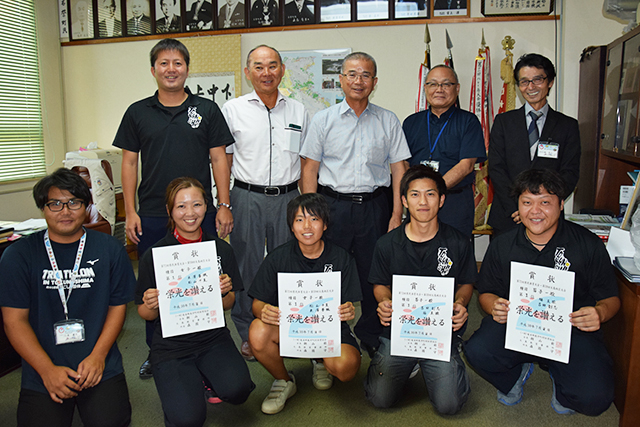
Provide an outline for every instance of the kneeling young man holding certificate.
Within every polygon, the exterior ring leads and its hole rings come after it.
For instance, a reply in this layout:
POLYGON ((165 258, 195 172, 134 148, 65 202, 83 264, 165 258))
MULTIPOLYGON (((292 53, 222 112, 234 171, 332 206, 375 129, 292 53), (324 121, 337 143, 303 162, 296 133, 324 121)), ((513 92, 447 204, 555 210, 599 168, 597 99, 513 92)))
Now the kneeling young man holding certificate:
POLYGON ((438 213, 445 200, 446 185, 441 175, 426 165, 414 165, 404 174, 400 186, 402 202, 409 215, 402 225, 379 239, 376 245, 369 280, 374 285, 374 294, 378 303, 378 315, 384 327, 378 350, 372 360, 365 382, 366 397, 375 407, 387 408, 396 404, 402 398, 404 386, 418 365, 422 372, 432 404, 440 414, 454 414, 462 408, 469 394, 469 379, 459 352, 460 337, 450 335, 461 335, 468 316, 466 306, 470 300, 477 275, 475 259, 469 238, 455 228, 439 222, 438 213))
POLYGON ((571 414, 577 411, 586 415, 599 415, 609 407, 614 397, 614 380, 611 360, 603 343, 600 326, 616 314, 620 306, 612 265, 601 239, 586 229, 565 220, 561 214, 567 192, 561 176, 556 171, 531 169, 520 173, 514 182, 513 195, 518 198, 518 207, 522 224, 492 240, 483 262, 477 287, 481 306, 490 315, 484 318, 480 327, 464 346, 469 364, 498 390, 498 401, 511 407, 522 400, 523 386, 533 371, 533 361, 548 370, 553 384, 552 407, 558 414, 571 414))
POLYGON ((296 393, 295 377, 284 366, 282 337, 290 338, 286 354, 297 351, 297 357, 312 357, 313 369, 313 385, 320 390, 330 389, 334 376, 343 381, 351 381, 359 369, 361 357, 358 344, 346 322, 356 317, 353 303, 362 299, 355 262, 346 251, 322 238, 329 221, 329 207, 324 197, 316 193, 302 194, 290 201, 287 207, 287 222, 294 235, 294 239, 270 252, 262 264, 249 291, 249 296, 253 298, 253 312, 256 317, 249 329, 249 341, 256 358, 275 378, 269 394, 262 403, 262 411, 267 414, 274 414, 283 410, 287 399, 296 393), (329 275, 339 272, 340 305, 334 310, 328 309, 332 293, 320 289, 329 285, 329 275), (288 293, 287 308, 282 302, 283 273, 296 273, 298 277, 293 278, 296 288, 288 293), (340 336, 336 336, 341 345, 335 346, 321 328, 328 323, 340 320, 340 336), (325 354, 333 350, 337 357, 314 356, 314 354, 325 354), (310 287, 306 274, 315 276, 310 287), (318 278, 320 274, 327 274, 327 280, 318 278), (292 307, 292 299, 297 301, 292 307))

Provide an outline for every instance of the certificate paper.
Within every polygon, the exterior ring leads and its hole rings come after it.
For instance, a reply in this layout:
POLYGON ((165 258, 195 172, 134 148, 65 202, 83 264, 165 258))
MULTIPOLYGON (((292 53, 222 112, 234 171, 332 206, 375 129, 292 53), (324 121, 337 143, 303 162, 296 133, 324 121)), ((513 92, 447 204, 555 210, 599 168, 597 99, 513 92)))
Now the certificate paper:
POLYGON ((341 355, 341 324, 338 311, 341 299, 341 272, 328 272, 326 273, 278 273, 278 302, 281 313, 279 330, 280 346, 280 355, 284 357, 314 358, 331 357, 337 357, 341 355))
POLYGON ((569 320, 569 315, 573 310, 573 297, 575 278, 574 272, 527 264, 511 262, 510 296, 510 309, 508 313, 505 343, 505 348, 512 350, 561 362, 568 363, 569 359, 572 326, 569 320))
POLYGON ((204 242, 152 248, 153 253, 155 274, 157 287, 160 291, 159 296, 159 311, 161 322, 163 338, 224 327, 224 316, 219 278, 219 262, 216 249, 215 241, 204 242))
POLYGON ((391 355, 412 357, 445 361, 449 361, 451 348, 454 289, 455 283, 452 277, 434 277, 393 275, 392 298, 392 304, 393 312, 391 324, 391 355))

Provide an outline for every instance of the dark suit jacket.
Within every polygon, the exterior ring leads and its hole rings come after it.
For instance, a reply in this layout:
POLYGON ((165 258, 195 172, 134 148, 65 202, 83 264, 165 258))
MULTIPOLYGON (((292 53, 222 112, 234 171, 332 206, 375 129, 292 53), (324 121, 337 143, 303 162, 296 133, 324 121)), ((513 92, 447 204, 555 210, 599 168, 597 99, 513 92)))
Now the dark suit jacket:
MULTIPOLYGON (((113 37, 114 36, 122 36, 122 28, 121 21, 117 19, 114 19, 113 37)), ((103 21, 99 21, 98 25, 99 33, 99 37, 108 37, 106 25, 106 23, 103 19, 103 21)))
POLYGON ((572 192, 578 182, 581 151, 579 129, 577 120, 549 108, 540 140, 559 144, 559 153, 557 159, 545 158, 538 157, 537 153, 531 162, 524 107, 497 115, 491 131, 488 159, 489 174, 494 190, 494 196, 488 222, 493 228, 503 232, 515 226, 510 215, 518 209, 516 198, 510 197, 511 186, 519 173, 530 168, 539 169, 551 169, 560 173, 568 190, 572 192))
POLYGON ((151 34, 151 21, 149 17, 144 14, 141 19, 139 24, 138 31, 135 31, 135 18, 132 18, 127 21, 127 35, 147 34, 151 34))
POLYGON ((206 27, 208 25, 212 22, 213 16, 213 10, 211 2, 205 1, 202 6, 198 12, 197 19, 195 15, 196 11, 197 2, 193 2, 191 9, 187 12, 186 19, 187 30, 193 31, 198 29, 197 24, 202 21, 206 27))
MULTIPOLYGON (((244 3, 238 2, 235 7, 231 15, 230 22, 230 28, 245 27, 245 16, 244 3)), ((218 21, 218 29, 226 28, 224 26, 227 10, 229 6, 225 3, 222 7, 219 12, 218 21)))
POLYGON ((173 19, 171 21, 168 26, 166 20, 168 18, 164 17, 156 21, 156 33, 179 32, 181 29, 181 19, 179 16, 173 15, 173 19))

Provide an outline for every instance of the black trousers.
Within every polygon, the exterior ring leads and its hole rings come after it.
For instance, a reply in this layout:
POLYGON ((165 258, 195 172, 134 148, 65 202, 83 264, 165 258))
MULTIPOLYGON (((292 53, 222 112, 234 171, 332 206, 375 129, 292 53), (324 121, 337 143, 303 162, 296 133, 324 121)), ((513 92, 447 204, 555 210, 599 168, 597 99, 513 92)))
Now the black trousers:
POLYGON ((520 376, 523 363, 542 361, 548 365, 550 373, 555 381, 557 400, 565 407, 587 415, 596 416, 607 410, 614 399, 614 376, 612 368, 612 361, 598 333, 581 332, 574 328, 572 333, 569 363, 565 364, 506 349, 505 344, 506 325, 495 322, 490 315, 483 319, 481 326, 465 344, 465 354, 470 365, 485 379, 506 395, 514 385, 520 376))
POLYGON ((325 193, 325 196, 330 207, 330 222, 326 234, 327 239, 348 251, 355 259, 359 277, 363 299, 361 303, 362 314, 354 329, 356 336, 365 344, 372 348, 378 348, 378 338, 382 332, 382 328, 376 312, 377 303, 373 294, 373 285, 368 282, 374 248, 378 239, 387 232, 390 218, 389 202, 387 196, 383 191, 378 196, 358 204, 348 200, 339 200, 325 193))
POLYGON ((75 398, 65 399, 62 404, 54 402, 48 394, 23 388, 20 392, 17 417, 19 427, 68 427, 72 425, 74 411, 77 406, 82 421, 85 426, 100 427, 124 427, 130 425, 131 415, 131 407, 124 372, 78 393, 75 398))

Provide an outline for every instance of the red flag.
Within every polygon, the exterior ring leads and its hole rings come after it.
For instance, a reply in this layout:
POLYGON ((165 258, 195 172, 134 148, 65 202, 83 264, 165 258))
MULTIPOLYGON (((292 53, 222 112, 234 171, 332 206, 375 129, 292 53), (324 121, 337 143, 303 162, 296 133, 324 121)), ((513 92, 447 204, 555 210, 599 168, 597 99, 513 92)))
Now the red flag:
MULTIPOLYGON (((474 77, 471 86, 471 90, 469 111, 475 114, 478 118, 482 127, 486 151, 488 151, 490 132, 493 120, 493 107, 491 81, 491 73, 490 52, 489 47, 486 47, 483 34, 482 46, 476 58, 475 63, 474 77)), ((475 199, 475 211, 474 226, 481 229, 486 227, 486 222, 493 197, 493 190, 488 175, 488 167, 487 162, 481 163, 476 171, 474 187, 475 199)))

